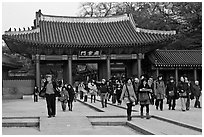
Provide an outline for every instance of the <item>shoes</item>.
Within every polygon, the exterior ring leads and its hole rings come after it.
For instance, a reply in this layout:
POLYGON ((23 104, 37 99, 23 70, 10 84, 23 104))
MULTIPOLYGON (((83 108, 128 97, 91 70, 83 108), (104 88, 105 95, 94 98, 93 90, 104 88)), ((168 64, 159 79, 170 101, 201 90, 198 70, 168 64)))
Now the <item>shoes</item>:
POLYGON ((55 117, 55 115, 52 115, 52 117, 55 117))
POLYGON ((148 112, 146 115, 146 119, 150 119, 151 117, 148 112))
POLYGON ((49 118, 51 118, 50 114, 48 117, 49 118))
POLYGON ((128 116, 127 119, 129 121, 131 121, 131 116, 128 116))
POLYGON ((158 110, 158 107, 155 108, 158 110))
POLYGON ((144 117, 145 116, 141 113, 140 117, 143 119, 144 117))
POLYGON ((184 112, 185 112, 185 110, 181 110, 184 112))
POLYGON ((172 108, 172 110, 175 110, 175 108, 172 108))

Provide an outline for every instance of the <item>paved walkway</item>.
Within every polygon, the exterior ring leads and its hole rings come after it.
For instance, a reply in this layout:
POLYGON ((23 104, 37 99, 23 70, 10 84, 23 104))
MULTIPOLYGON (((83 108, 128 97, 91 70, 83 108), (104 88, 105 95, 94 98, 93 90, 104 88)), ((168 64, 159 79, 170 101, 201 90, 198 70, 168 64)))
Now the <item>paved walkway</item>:
MULTIPOLYGON (((24 128, 22 133, 22 129, 16 128, 3 128, 2 133, 5 134, 28 134, 32 135, 39 134, 48 134, 52 135, 61 134, 84 135, 118 135, 141 134, 126 128, 119 126, 108 127, 106 126, 92 126, 91 122, 102 122, 106 121, 107 122, 111 121, 115 122, 119 121, 126 122, 126 110, 109 104, 107 108, 101 108, 101 105, 99 101, 96 101, 96 103, 91 103, 89 98, 87 103, 86 103, 104 111, 105 112, 98 112, 84 104, 79 102, 74 102, 73 112, 69 111, 64 112, 61 110, 61 106, 60 102, 57 102, 57 114, 55 118, 48 119, 47 116, 46 103, 44 99, 39 99, 39 102, 34 103, 32 97, 26 97, 21 100, 2 100, 2 117, 40 117, 40 132, 36 129, 28 128, 24 128), (86 116, 96 116, 100 117, 105 116, 108 118, 99 118, 91 119, 86 116), (113 118, 109 117, 113 115, 113 118)), ((191 107, 190 111, 184 112, 180 111, 180 102, 178 99, 176 110, 168 110, 166 103, 164 106, 164 110, 162 111, 156 110, 154 106, 150 106, 150 114, 158 117, 163 118, 202 129, 202 109, 195 108, 191 107)), ((183 131, 179 132, 176 129, 175 125, 167 123, 167 124, 154 118, 149 120, 138 118, 139 112, 139 105, 133 107, 138 112, 133 112, 133 119, 131 123, 136 124, 141 127, 145 128, 150 131, 152 131, 156 134, 198 134, 192 131, 184 129, 183 131), (170 127, 173 132, 167 132, 170 127)), ((121 107, 126 107, 124 103, 121 107)), ((193 106, 193 102, 192 100, 191 106, 193 106)))

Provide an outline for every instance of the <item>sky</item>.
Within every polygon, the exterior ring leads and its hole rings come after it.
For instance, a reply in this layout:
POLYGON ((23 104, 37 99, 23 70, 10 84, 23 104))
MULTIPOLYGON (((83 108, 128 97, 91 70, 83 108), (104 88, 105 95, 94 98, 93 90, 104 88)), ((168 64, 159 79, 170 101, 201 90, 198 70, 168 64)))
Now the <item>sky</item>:
POLYGON ((33 22, 35 18, 35 12, 36 12, 40 9, 43 14, 51 15, 66 16, 76 16, 79 14, 80 8, 79 10, 80 2, 2 2, 2 33, 3 33, 11 28, 14 30, 14 28, 21 28, 21 31, 24 26, 27 30, 27 28, 33 26, 33 22))

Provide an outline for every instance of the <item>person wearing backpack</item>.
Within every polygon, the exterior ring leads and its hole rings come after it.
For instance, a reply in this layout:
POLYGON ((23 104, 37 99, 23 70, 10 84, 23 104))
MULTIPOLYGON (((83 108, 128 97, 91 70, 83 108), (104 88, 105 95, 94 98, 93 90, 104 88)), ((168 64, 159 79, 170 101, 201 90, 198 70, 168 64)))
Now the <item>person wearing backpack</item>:
POLYGON ((122 93, 120 99, 122 101, 124 97, 124 101, 126 102, 127 108, 127 120, 130 121, 131 121, 132 118, 131 115, 133 103, 136 102, 137 99, 136 96, 132 82, 131 78, 127 78, 127 80, 126 80, 122 90, 122 93))

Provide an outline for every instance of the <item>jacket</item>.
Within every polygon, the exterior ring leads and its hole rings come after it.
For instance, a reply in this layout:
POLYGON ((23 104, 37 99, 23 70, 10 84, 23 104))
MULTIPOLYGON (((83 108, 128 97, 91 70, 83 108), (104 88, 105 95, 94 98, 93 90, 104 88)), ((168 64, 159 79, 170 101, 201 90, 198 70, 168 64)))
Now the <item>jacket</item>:
MULTIPOLYGON (((52 82, 54 93, 56 97, 60 97, 60 93, 57 89, 57 87, 56 82, 52 81, 52 82)), ((46 91, 46 87, 47 87, 48 82, 47 80, 44 84, 43 89, 43 91, 46 91)))
POLYGON ((166 88, 164 84, 164 81, 160 81, 156 80, 155 82, 154 80, 154 92, 156 99, 164 99, 165 98, 166 88))

